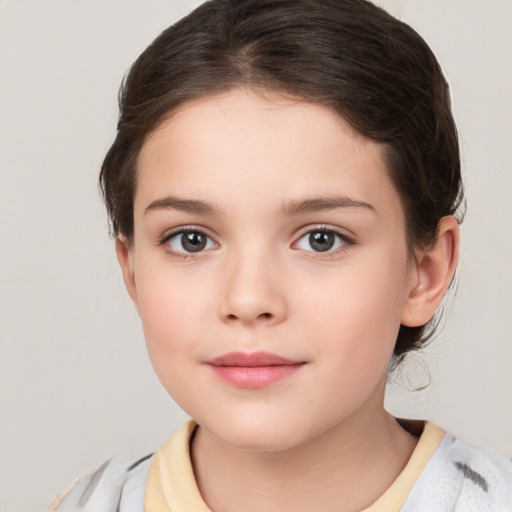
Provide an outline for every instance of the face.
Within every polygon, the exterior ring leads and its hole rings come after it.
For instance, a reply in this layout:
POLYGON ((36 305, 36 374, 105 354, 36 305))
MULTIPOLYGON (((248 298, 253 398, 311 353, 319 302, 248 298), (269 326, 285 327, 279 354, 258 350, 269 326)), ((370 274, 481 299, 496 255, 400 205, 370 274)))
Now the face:
POLYGON ((357 418, 381 412, 387 368, 402 318, 418 274, 408 254, 402 208, 384 164, 382 146, 356 133, 344 120, 323 106, 237 90, 188 102, 149 138, 140 154, 134 212, 134 240, 117 246, 127 285, 142 320, 150 358, 163 385, 181 407, 218 440, 240 449, 282 450, 300 444, 357 418))

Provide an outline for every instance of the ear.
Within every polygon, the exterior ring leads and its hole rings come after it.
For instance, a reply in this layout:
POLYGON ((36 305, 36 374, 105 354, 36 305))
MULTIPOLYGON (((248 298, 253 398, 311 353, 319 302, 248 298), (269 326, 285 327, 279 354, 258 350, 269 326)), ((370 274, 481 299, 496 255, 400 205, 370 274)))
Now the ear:
POLYGON ((415 270, 406 302, 403 309, 401 323, 406 326, 413 327, 424 325, 431 319, 442 300, 452 280, 458 262, 459 242, 459 226, 457 220, 452 216, 446 216, 441 219, 438 226, 438 233, 436 241, 427 248, 416 253, 415 270))
POLYGON ((138 310, 138 302, 137 293, 134 270, 134 266, 133 243, 129 242, 124 236, 118 236, 115 243, 117 257, 121 268, 125 285, 130 296, 135 305, 136 309, 138 310))

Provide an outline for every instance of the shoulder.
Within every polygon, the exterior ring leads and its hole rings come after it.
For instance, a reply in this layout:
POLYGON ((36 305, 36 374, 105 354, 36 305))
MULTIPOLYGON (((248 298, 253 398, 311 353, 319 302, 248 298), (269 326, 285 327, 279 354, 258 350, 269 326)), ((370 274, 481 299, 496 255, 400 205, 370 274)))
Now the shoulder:
POLYGON ((417 511, 434 511, 449 510, 455 512, 512 512, 512 461, 495 451, 474 447, 447 433, 440 445, 425 468, 413 489, 404 507, 402 512, 417 511))
POLYGON ((82 510, 98 512, 144 512, 144 496, 147 478, 153 454, 151 454, 136 460, 130 459, 125 456, 118 456, 104 462, 97 470, 82 477, 75 481, 56 498, 50 507, 48 512, 76 512, 82 510))

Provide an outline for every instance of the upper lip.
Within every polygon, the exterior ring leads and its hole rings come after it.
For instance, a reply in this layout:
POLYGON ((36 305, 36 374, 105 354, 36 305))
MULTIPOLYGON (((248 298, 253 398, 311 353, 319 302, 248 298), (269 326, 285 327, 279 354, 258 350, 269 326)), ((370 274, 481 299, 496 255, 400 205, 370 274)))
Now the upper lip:
POLYGON ((255 352, 251 353, 241 352, 231 352, 207 361, 207 364, 218 366, 229 366, 252 367, 259 367, 285 365, 295 365, 303 363, 301 361, 291 360, 275 354, 267 352, 255 352))

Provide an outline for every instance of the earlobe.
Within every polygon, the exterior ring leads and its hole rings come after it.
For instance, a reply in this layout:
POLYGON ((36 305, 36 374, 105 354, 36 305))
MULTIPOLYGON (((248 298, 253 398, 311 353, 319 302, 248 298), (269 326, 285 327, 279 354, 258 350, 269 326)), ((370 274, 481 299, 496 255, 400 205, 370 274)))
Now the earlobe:
POLYGON ((136 285, 135 280, 133 256, 133 247, 125 237, 120 236, 116 238, 115 244, 117 257, 121 268, 125 285, 129 294, 138 311, 138 303, 136 285))
POLYGON ((426 249, 418 251, 415 266, 415 275, 405 303, 401 321, 402 325, 413 327, 424 325, 431 319, 442 300, 452 280, 458 262, 459 242, 459 226, 457 220, 452 216, 448 216, 441 219, 438 226, 438 235, 436 241, 426 249))

